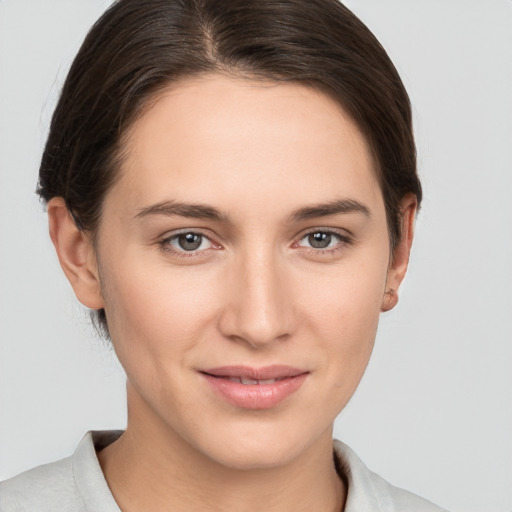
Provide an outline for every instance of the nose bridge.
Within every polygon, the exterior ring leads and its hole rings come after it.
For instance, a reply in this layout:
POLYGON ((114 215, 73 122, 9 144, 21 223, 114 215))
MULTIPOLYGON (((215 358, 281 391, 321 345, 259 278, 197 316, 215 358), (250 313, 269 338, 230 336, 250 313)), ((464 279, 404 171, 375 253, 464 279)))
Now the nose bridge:
POLYGON ((292 332, 292 310, 290 302, 287 300, 286 279, 282 262, 272 247, 260 247, 256 249, 249 249, 240 254, 235 265, 231 277, 231 290, 229 304, 225 313, 224 326, 226 335, 242 339, 254 347, 264 346, 278 339, 283 339, 292 332))

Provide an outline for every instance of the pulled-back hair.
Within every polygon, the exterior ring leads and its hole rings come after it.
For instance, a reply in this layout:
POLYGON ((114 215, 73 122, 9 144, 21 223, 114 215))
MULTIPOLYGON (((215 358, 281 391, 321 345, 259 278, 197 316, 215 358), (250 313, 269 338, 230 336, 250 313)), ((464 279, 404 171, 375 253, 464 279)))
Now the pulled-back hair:
MULTIPOLYGON (((63 197, 78 227, 94 237, 101 215, 103 199, 119 174, 124 138, 129 128, 158 92, 184 77, 215 72, 258 79, 295 82, 318 88, 336 100, 352 118, 364 135, 372 151, 385 205, 391 249, 398 243, 401 234, 400 201, 408 193, 415 194, 420 204, 422 192, 416 169, 416 156, 409 99, 398 73, 383 48, 365 25, 337 0, 117 0, 103 15, 91 29, 72 64, 51 122, 50 132, 42 158, 37 192, 45 202, 56 196, 63 197)), ((104 309, 97 312, 100 326, 108 334, 104 309)))

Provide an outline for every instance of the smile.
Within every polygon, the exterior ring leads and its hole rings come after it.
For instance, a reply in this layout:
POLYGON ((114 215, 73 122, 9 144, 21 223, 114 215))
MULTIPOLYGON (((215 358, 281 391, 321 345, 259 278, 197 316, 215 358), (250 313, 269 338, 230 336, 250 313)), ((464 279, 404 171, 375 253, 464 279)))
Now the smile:
POLYGON ((199 372, 215 393, 230 404, 243 409, 270 409, 290 398, 299 390, 310 374, 310 372, 287 366, 276 365, 258 369, 235 366, 210 369, 199 372))

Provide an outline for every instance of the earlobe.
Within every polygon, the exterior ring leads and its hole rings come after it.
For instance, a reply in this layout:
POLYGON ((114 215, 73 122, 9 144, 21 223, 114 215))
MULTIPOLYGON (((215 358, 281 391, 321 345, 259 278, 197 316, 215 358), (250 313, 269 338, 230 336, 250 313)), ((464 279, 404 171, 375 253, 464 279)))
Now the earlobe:
POLYGON ((381 309, 383 312, 388 311, 395 307, 398 302, 398 290, 407 270, 414 233, 414 224, 418 206, 415 194, 407 194, 402 200, 400 209, 401 217, 401 238, 394 250, 388 271, 384 296, 381 309))
POLYGON ((49 201, 47 207, 50 235, 58 256, 60 264, 74 291, 79 301, 90 309, 100 309, 104 307, 99 280, 96 258, 93 246, 88 236, 77 227, 62 197, 56 197, 49 201))
POLYGON ((381 309, 382 313, 390 310, 394 308, 398 302, 398 296, 397 292, 393 289, 387 289, 385 292, 382 303, 381 309))

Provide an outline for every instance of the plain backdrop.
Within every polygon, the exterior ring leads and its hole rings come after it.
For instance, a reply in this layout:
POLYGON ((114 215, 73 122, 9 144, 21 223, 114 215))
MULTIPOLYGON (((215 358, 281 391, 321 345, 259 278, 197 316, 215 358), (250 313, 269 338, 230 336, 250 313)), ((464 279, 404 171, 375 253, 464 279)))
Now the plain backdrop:
MULTIPOLYGON (((346 3, 372 29, 395 62, 408 89, 414 107, 420 171, 425 189, 425 202, 419 218, 410 268, 397 309, 382 316, 375 353, 360 387, 337 422, 335 434, 354 448, 368 466, 393 483, 426 497, 453 512, 512 512, 512 3, 508 0, 353 0, 346 3)), ((34 193, 39 162, 51 113, 71 60, 89 27, 110 2, 99 0, 0 0, 0 479, 70 454, 88 429, 122 428, 125 424, 124 376, 108 346, 97 338, 61 272, 47 233, 46 216, 34 193)))

